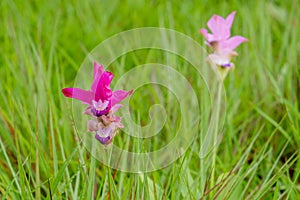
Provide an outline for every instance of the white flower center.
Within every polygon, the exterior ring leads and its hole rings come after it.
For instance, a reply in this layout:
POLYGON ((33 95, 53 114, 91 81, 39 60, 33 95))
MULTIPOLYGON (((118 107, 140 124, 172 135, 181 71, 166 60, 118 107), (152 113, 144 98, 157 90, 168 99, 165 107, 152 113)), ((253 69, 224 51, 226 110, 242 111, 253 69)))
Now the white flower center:
POLYGON ((94 101, 95 100, 92 101, 93 105, 94 108, 98 111, 102 111, 106 109, 109 103, 110 102, 106 100, 102 102, 101 98, 98 102, 94 101))

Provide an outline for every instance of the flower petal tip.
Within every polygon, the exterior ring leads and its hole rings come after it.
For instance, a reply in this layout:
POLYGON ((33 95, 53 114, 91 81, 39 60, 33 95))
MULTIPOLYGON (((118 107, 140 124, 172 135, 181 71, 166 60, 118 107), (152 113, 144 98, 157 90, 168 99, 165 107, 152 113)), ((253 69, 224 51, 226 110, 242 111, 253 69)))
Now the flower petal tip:
POLYGON ((64 88, 62 89, 62 93, 63 93, 65 97, 72 97, 72 88, 64 88))
POLYGON ((226 19, 230 18, 228 17, 233 17, 234 18, 236 14, 236 11, 232 11, 227 17, 226 19))
POLYGON ((95 61, 94 62, 94 68, 102 68, 103 70, 103 65, 98 63, 95 61))
POLYGON ((199 31, 199 33, 205 36, 208 32, 205 28, 201 28, 199 31))

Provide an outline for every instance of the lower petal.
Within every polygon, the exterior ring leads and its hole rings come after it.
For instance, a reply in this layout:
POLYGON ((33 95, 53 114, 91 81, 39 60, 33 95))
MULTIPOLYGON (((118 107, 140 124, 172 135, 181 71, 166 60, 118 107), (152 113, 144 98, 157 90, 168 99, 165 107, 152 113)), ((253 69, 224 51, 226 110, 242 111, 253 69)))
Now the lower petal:
POLYGON ((221 43, 220 44, 220 48, 225 49, 233 50, 238 47, 241 43, 249 41, 248 40, 248 39, 241 36, 236 36, 232 37, 225 41, 221 43))
POLYGON ((118 103, 133 93, 133 90, 129 91, 129 92, 122 90, 117 90, 113 92, 111 100, 112 102, 112 106, 118 103))

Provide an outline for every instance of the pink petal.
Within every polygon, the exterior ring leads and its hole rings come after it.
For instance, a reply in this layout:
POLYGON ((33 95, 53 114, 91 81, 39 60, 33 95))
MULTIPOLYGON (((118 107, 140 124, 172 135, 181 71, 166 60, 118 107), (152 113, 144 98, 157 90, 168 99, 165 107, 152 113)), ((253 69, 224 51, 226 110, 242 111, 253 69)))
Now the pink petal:
POLYGON ((208 39, 208 31, 206 29, 202 28, 202 30, 201 28, 199 32, 207 39, 208 39))
POLYGON ((119 121, 121 121, 121 117, 118 117, 120 118, 116 120, 118 121, 116 125, 118 128, 124 128, 124 125, 119 121))
POLYGON ((94 62, 94 79, 91 87, 91 91, 95 92, 96 88, 98 84, 99 80, 104 72, 105 72, 102 65, 97 63, 98 62, 94 62))
POLYGON ((102 64, 98 64, 95 60, 94 65, 94 78, 98 75, 96 74, 102 75, 103 71, 104 73, 103 65, 102 64))
POLYGON ((213 15, 209 20, 207 23, 207 25, 209 28, 213 33, 218 33, 219 31, 220 24, 221 26, 223 26, 221 25, 225 23, 225 19, 218 15, 213 15))
POLYGON ((220 48, 222 49, 226 49, 233 50, 238 47, 241 43, 249 41, 248 40, 248 39, 241 36, 235 36, 233 37, 232 37, 229 39, 221 43, 220 44, 220 48))
POLYGON ((91 104, 93 99, 94 99, 94 95, 93 92, 80 89, 81 88, 64 88, 63 90, 62 88, 62 93, 67 97, 77 99, 85 103, 90 104, 91 104))
POLYGON ((227 23, 226 23, 225 19, 220 16, 216 15, 213 15, 209 21, 208 20, 207 26, 209 27, 213 34, 215 38, 215 40, 219 41, 222 40, 227 39, 230 35, 230 27, 227 27, 227 23))
POLYGON ((110 113, 115 113, 115 112, 124 105, 120 104, 114 104, 116 105, 112 106, 110 111, 112 112, 110 113))
POLYGON ((227 16, 226 21, 226 26, 230 29, 232 25, 236 12, 237 11, 233 11, 232 13, 227 16))
POLYGON ((102 101, 107 100, 112 96, 112 90, 110 88, 110 84, 113 78, 113 74, 110 72, 108 72, 104 71, 99 80, 95 89, 95 100, 98 101, 99 101, 100 98, 102 101))
POLYGON ((133 93, 133 90, 129 91, 129 92, 122 90, 117 90, 113 92, 111 100, 112 102, 112 106, 118 103, 133 93))
POLYGON ((98 125, 98 121, 93 119, 94 120, 89 120, 88 123, 88 129, 90 132, 97 131, 99 129, 98 125))
POLYGON ((88 106, 83 113, 84 114, 92 116, 94 116, 91 110, 91 106, 88 106))
POLYGON ((203 36, 204 34, 204 36, 208 42, 212 42, 216 40, 215 39, 214 35, 210 34, 209 34, 207 30, 203 28, 203 29, 200 30, 200 32, 203 36))
POLYGON ((110 136, 111 132, 112 133, 114 129, 113 125, 112 127, 110 126, 106 127, 105 127, 100 130, 102 130, 102 134, 106 136, 110 136))

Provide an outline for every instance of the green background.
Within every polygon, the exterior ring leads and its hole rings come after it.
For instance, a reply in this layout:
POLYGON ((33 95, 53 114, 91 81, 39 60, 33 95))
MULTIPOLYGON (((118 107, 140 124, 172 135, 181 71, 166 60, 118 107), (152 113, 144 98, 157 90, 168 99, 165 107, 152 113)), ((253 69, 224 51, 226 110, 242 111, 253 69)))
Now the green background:
MULTIPOLYGON (((300 13, 300 2, 296 0, 286 1, 140 1, 18 1, 2 0, 0 4, 0 170, 0 196, 4 199, 51 199, 99 199, 197 199, 201 198, 238 199, 299 199, 300 185, 299 173, 300 119, 299 107, 300 91, 299 69, 300 59, 300 29, 299 25, 300 13), (204 37, 198 33, 200 28, 206 27, 206 23, 214 13, 225 17, 234 10, 237 12, 232 29, 233 35, 242 35, 250 40, 237 48, 239 56, 234 59, 236 67, 225 80, 227 111, 223 140, 219 146, 215 168, 210 168, 210 161, 202 160, 190 150, 181 158, 167 168, 150 173, 132 174, 113 170, 103 165, 93 158, 80 143, 72 122, 71 101, 63 97, 60 89, 72 86, 77 71, 88 52, 105 39, 119 32, 139 27, 164 27, 180 31, 204 45, 204 37), (212 171, 215 175, 214 185, 209 184, 212 171)), ((143 98, 143 104, 133 103, 145 95, 151 95, 151 89, 149 93, 138 92, 133 98, 132 109, 136 112, 140 111, 138 118, 148 120, 148 114, 142 105, 152 105, 150 98, 143 98)), ((144 63, 145 52, 137 52, 129 56, 126 67, 118 70, 113 67, 111 70, 117 77, 137 64, 144 63)))

